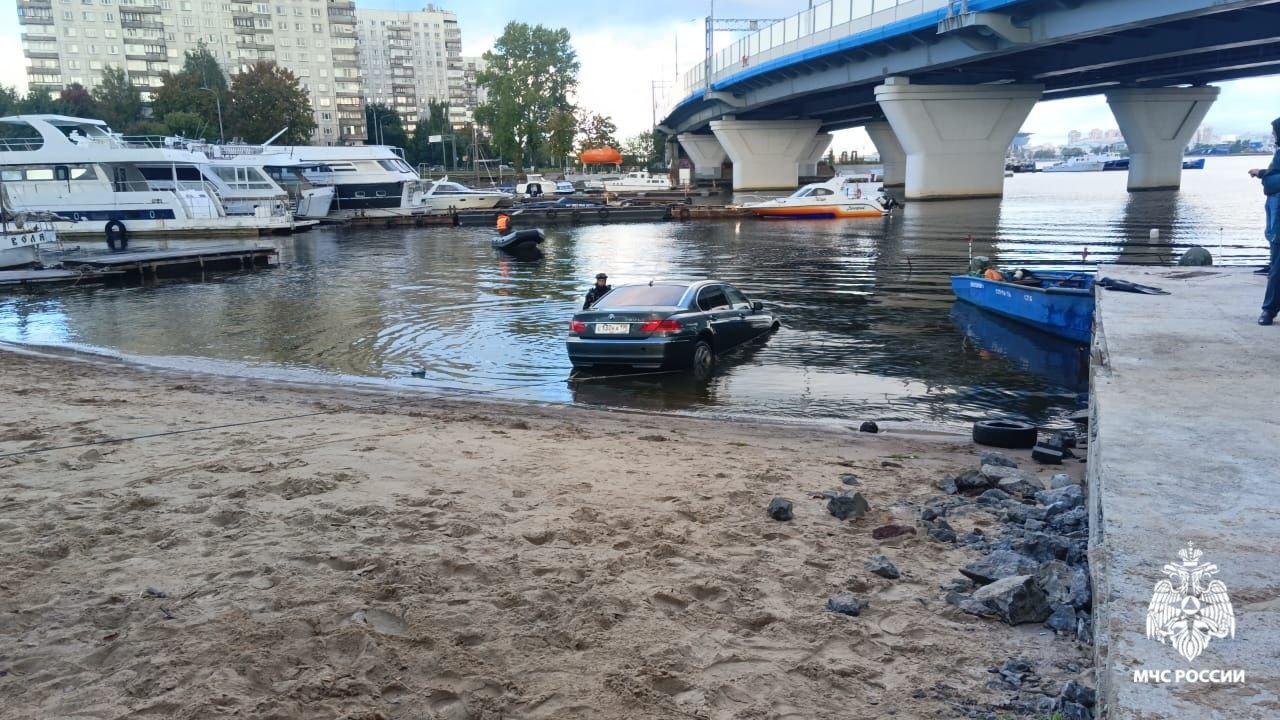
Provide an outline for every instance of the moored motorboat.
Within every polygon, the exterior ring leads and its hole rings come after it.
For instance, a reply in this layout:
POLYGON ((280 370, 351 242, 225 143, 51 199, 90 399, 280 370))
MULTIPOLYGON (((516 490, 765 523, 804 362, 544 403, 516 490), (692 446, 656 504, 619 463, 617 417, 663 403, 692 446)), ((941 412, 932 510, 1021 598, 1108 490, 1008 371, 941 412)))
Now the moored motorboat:
POLYGON ((880 217, 891 211, 893 201, 881 193, 872 198, 873 189, 864 190, 857 177, 837 176, 824 182, 805 185, 789 196, 745 204, 741 205, 757 217, 768 218, 798 218, 802 219, 880 217))
POLYGON ((443 213, 461 210, 494 208, 511 199, 511 195, 498 189, 473 189, 456 182, 450 182, 447 176, 437 181, 425 181, 427 188, 415 201, 431 213, 443 213))
MULTIPOLYGON (((1093 291, 1094 277, 1089 274, 1065 271, 1020 272, 1020 278, 1001 272, 1002 281, 979 274, 952 275, 951 280, 952 288, 957 299, 994 313, 1080 343, 1088 343, 1091 339, 1095 303, 1093 291)), ((974 267, 985 269, 985 258, 974 258, 974 267)))
POLYGON ((615 180, 606 180, 601 183, 604 191, 612 193, 658 191, 672 190, 673 186, 669 178, 663 175, 652 175, 647 171, 629 172, 615 180))
POLYGON ((39 252, 42 246, 50 246, 58 244, 58 237, 52 222, 54 216, 47 214, 28 214, 11 212, 3 184, 0 181, 0 268, 11 268, 28 266, 37 264, 40 260, 39 252))

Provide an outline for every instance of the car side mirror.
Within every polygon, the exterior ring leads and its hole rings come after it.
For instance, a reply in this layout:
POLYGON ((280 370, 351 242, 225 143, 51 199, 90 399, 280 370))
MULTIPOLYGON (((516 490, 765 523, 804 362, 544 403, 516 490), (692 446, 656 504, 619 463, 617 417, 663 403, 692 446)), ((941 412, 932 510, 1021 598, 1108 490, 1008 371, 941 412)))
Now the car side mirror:
POLYGON ((761 312, 763 309, 763 305, 762 301, 757 300, 751 302, 751 310, 754 312, 761 312))

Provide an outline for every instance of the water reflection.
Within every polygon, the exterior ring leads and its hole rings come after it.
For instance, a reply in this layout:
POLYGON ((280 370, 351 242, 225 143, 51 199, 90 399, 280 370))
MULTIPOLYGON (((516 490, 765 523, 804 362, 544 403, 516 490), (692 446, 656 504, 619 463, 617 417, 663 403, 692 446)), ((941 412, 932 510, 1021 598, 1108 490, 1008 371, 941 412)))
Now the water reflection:
POLYGON ((0 340, 89 345, 130 354, 240 363, 246 373, 288 372, 376 378, 397 384, 476 391, 513 386, 503 396, 637 408, 807 418, 928 420, 955 423, 997 412, 1041 420, 1076 408, 1081 400, 1083 359, 1050 338, 953 308, 948 275, 966 270, 970 247, 1008 269, 1090 269, 1099 261, 1172 261, 1188 244, 1201 243, 1231 263, 1257 262, 1263 255, 1257 187, 1226 160, 1213 159, 1201 174, 1187 173, 1181 192, 1128 194, 1123 173, 1023 175, 1008 179, 1006 199, 910 204, 887 218, 781 222, 737 220, 548 228, 542 259, 526 263, 493 250, 491 228, 327 228, 277 241, 282 263, 278 269, 143 286, 0 297, 0 340), (563 344, 565 327, 598 272, 607 272, 615 284, 661 278, 723 278, 766 302, 780 317, 784 327, 766 343, 724 360, 720 374, 707 386, 674 377, 572 382, 563 344), (1150 227, 1161 228, 1160 244, 1146 240, 1150 227))

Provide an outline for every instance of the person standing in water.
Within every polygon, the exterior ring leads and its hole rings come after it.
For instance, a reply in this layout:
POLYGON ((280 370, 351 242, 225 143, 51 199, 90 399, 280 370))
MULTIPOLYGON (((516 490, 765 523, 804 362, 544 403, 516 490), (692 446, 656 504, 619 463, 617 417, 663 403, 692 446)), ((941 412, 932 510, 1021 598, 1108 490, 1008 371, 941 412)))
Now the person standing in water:
POLYGON ((1276 317, 1280 312, 1280 117, 1272 122, 1273 139, 1276 143, 1276 151, 1268 168, 1249 170, 1250 175, 1261 180, 1266 197, 1265 206, 1266 215, 1265 236, 1269 244, 1270 251, 1269 255, 1268 280, 1258 324, 1266 326, 1272 325, 1276 317))
POLYGON ((583 307, 583 310, 588 310, 591 306, 612 289, 607 281, 608 277, 605 273, 599 273, 596 277, 595 284, 587 293, 583 307))

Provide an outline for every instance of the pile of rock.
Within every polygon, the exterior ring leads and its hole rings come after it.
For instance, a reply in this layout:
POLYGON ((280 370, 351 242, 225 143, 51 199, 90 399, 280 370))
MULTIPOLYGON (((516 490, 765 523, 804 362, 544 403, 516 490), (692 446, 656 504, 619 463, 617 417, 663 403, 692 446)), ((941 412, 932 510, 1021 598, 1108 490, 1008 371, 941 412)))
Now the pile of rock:
MULTIPOLYGON (((1092 720, 1096 697, 1096 690, 1073 679, 1065 682, 1055 681, 1040 674, 1032 661, 1020 658, 1010 658, 1001 665, 987 670, 996 677, 989 686, 1013 691, 1013 699, 1001 704, 1002 709, 1015 712, 1020 716, 1053 718, 1057 720, 1092 720)), ((1068 670, 1078 673, 1081 668, 1073 665, 1068 670)))
POLYGON ((1011 625, 1040 621, 1059 634, 1073 635, 1083 642, 1091 642, 1091 593, 1087 555, 1088 521, 1084 488, 1066 474, 1055 475, 1047 484, 1031 473, 1020 471, 1015 461, 997 452, 984 453, 980 467, 939 481, 938 486, 946 494, 930 500, 919 516, 931 538, 945 542, 956 542, 982 550, 984 556, 959 570, 963 576, 944 586, 947 600, 967 613, 997 618, 1011 625), (945 518, 961 507, 975 505, 1003 522, 998 538, 975 531, 959 537, 945 518))

